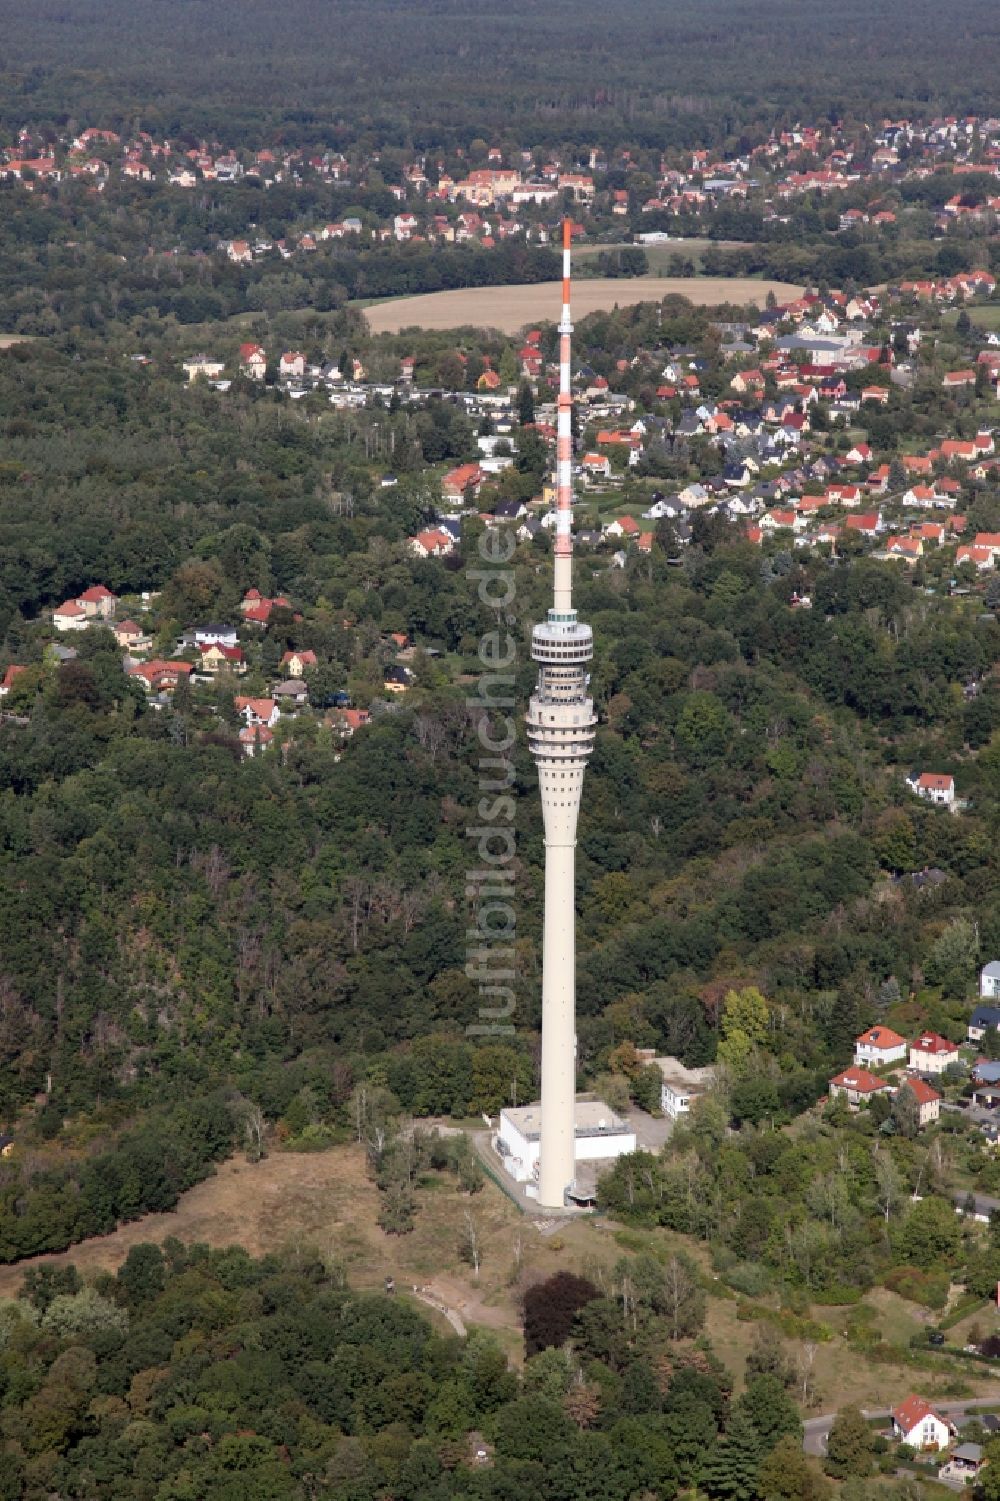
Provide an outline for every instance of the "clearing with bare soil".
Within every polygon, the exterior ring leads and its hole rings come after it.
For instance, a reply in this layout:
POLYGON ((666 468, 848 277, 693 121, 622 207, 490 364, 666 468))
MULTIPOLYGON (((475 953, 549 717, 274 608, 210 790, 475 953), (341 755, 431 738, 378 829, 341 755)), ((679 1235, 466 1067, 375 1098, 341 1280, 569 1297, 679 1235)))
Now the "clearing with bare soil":
MULTIPOLYGON (((511 335, 529 323, 558 318, 562 283, 545 282, 535 284, 469 288, 392 299, 370 305, 364 311, 373 333, 395 333, 413 327, 440 331, 464 326, 489 327, 511 335)), ((658 276, 629 279, 599 278, 575 281, 573 289, 573 313, 578 318, 594 312, 659 300, 669 295, 681 295, 700 307, 723 304, 763 306, 771 290, 780 303, 800 296, 803 288, 780 282, 746 278, 658 276)))

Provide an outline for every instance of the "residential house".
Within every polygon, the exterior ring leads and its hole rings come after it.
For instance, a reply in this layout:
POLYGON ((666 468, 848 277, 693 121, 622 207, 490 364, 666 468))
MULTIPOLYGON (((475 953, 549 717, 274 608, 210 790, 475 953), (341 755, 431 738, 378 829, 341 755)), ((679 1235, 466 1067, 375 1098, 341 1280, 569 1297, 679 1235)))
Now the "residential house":
POLYGON ((266 750, 271 744, 274 738, 273 731, 266 725, 255 721, 246 725, 239 733, 239 740, 243 759, 250 759, 266 750))
POLYGON ((90 623, 82 606, 75 600, 68 600, 53 611, 52 621, 55 629, 61 632, 77 631, 87 629, 90 623))
POLYGON ((181 682, 187 682, 193 669, 191 664, 173 659, 168 661, 155 659, 148 662, 134 665, 128 669, 127 675, 137 680, 148 694, 171 694, 181 682))
POLYGON ((202 353, 200 353, 182 364, 182 368, 191 384, 199 378, 210 380, 217 379, 223 375, 225 368, 224 362, 212 358, 202 353))
POLYGON ((921 1077, 907 1077, 904 1081, 904 1086, 910 1090, 916 1100, 918 1111, 918 1127, 922 1129, 939 1120, 942 1095, 921 1077))
POLYGON ((923 544, 921 538, 909 537, 894 537, 887 542, 886 553, 887 558, 901 560, 912 566, 921 558, 923 551, 923 544))
POLYGON ((979 992, 981 997, 985 999, 1000 999, 1000 960, 994 960, 987 963, 982 969, 980 973, 979 992))
POLYGON ((370 711, 366 709, 344 708, 336 708, 331 711, 329 722, 332 728, 337 731, 342 739, 350 739, 359 729, 368 725, 371 720, 370 711))
POLYGON ((77 598, 76 603, 82 607, 87 618, 93 620, 109 620, 114 618, 117 605, 117 597, 103 585, 92 585, 77 598))
POLYGON ((2 681, 0 681, 0 697, 6 697, 10 692, 18 675, 21 674, 27 670, 25 666, 16 664, 11 664, 5 670, 2 681))
POLYGON ((279 682, 272 687, 271 695, 279 705, 282 711, 287 707, 294 709, 301 707, 308 703, 309 693, 306 683, 300 678, 290 678, 279 682))
POLYGON ((234 648, 237 644, 237 633, 235 627, 222 624, 213 623, 185 632, 181 642, 184 647, 191 645, 195 646, 199 651, 206 646, 214 642, 234 648))
POLYGON ((584 453, 581 466, 588 478, 605 480, 609 478, 611 473, 611 464, 608 456, 595 452, 584 453))
POLYGON ((118 646, 130 654, 142 653, 151 649, 152 639, 138 624, 130 619, 118 622, 112 628, 118 646))
POLYGON ((909 1068, 921 1074, 942 1074, 948 1067, 959 1064, 958 1045, 932 1031, 925 1031, 909 1044, 909 1068))
POLYGON ((949 774, 926 772, 920 773, 913 771, 906 779, 906 785, 919 797, 935 804, 951 807, 955 801, 955 789, 954 778, 949 774))
POLYGON ((478 463, 467 463, 455 467, 442 476, 441 489, 443 499, 453 502, 462 502, 468 494, 477 496, 486 475, 478 463))
MULTIPOLYGON (((291 609, 291 604, 285 596, 278 596, 271 598, 263 596, 256 589, 250 588, 241 602, 240 608, 244 621, 249 624, 266 627, 275 608, 291 609)), ((235 634, 232 642, 226 644, 235 644, 235 634)), ((296 615, 296 619, 302 618, 296 615)))
POLYGON ((448 531, 440 528, 424 530, 407 540, 410 550, 421 558, 445 556, 451 553, 456 545, 454 536, 448 531))
POLYGON ((276 724, 280 716, 279 706, 273 698, 237 697, 234 701, 235 710, 245 721, 248 726, 263 725, 270 729, 276 724))
POLYGON ((265 351, 260 345, 252 342, 245 342, 240 345, 239 354, 240 372, 251 379, 262 380, 265 376, 267 360, 265 351))
POLYGON ((905 1060, 907 1056, 907 1040, 888 1026, 876 1025, 866 1030, 855 1041, 855 1060, 857 1064, 880 1068, 905 1060))
POLYGON ((862 1104, 869 1102, 877 1093, 892 1094, 892 1086, 886 1081, 860 1067, 853 1067, 829 1079, 829 1093, 832 1100, 843 1096, 851 1109, 858 1110, 862 1104))
POLYGON ((291 678, 302 678, 306 670, 313 668, 317 665, 317 656, 313 650, 304 650, 286 651, 281 660, 280 665, 291 678))
POLYGON ((967 1027, 967 1038, 970 1043, 980 1043, 988 1030, 1000 1030, 1000 1006, 979 1006, 973 1012, 967 1027))
POLYGON ((301 381, 305 375, 306 363, 305 357, 300 351, 287 351, 282 354, 279 360, 279 379, 301 381))
POLYGON ((621 537, 631 539, 639 537, 642 529, 633 517, 626 515, 611 522, 604 527, 604 536, 615 538, 621 537))
POLYGON ((246 665, 242 650, 237 646, 228 646, 216 640, 201 646, 201 669, 203 673, 213 676, 226 672, 242 675, 246 673, 246 665))
POLYGON ((905 1443, 917 1451, 939 1451, 947 1448, 953 1432, 952 1425, 943 1417, 924 1398, 911 1394, 891 1412, 893 1436, 897 1441, 905 1443))
POLYGON ((408 691, 415 680, 414 675, 408 668, 402 665, 390 665, 385 668, 383 674, 383 684, 385 691, 394 694, 402 694, 408 691))

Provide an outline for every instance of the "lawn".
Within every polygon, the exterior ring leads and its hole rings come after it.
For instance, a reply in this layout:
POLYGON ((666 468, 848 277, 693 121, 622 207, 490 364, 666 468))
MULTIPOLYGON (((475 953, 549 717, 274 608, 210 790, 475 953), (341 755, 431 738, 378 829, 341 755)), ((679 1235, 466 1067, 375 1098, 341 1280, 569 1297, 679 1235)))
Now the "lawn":
MULTIPOLYGON (((964 310, 968 312, 969 317, 974 328, 979 328, 989 331, 1000 331, 1000 303, 973 305, 964 310)), ((959 313, 959 309, 951 309, 943 314, 942 322, 956 322, 959 313)))

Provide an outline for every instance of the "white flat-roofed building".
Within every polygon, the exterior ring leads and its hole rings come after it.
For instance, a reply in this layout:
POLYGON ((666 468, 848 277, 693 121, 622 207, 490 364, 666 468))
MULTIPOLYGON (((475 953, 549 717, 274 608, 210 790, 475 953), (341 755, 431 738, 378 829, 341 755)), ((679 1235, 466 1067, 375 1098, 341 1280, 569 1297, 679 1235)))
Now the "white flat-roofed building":
MULTIPOLYGON (((575 1162, 611 1160, 636 1151, 636 1136, 632 1127, 601 1100, 577 1100, 575 1107, 575 1162)), ((540 1148, 541 1122, 540 1102, 525 1106, 502 1109, 493 1145, 508 1172, 518 1183, 534 1183, 537 1179, 540 1148)))
POLYGON ((673 1119, 690 1112, 693 1102, 708 1091, 715 1081, 715 1070, 713 1066, 690 1068, 684 1066, 675 1056, 663 1056, 654 1059, 662 1074, 661 1107, 664 1114, 673 1119))

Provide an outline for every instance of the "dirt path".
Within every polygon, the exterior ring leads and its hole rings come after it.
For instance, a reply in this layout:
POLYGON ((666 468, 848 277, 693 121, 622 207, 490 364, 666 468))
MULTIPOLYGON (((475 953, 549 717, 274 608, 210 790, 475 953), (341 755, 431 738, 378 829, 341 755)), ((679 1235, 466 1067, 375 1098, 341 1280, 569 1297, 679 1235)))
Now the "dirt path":
POLYGON ((459 1336, 464 1337, 467 1332, 465 1324, 458 1311, 444 1303, 426 1288, 414 1287, 413 1292, 415 1297, 421 1302, 442 1314, 454 1330, 459 1336))

